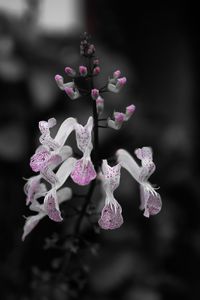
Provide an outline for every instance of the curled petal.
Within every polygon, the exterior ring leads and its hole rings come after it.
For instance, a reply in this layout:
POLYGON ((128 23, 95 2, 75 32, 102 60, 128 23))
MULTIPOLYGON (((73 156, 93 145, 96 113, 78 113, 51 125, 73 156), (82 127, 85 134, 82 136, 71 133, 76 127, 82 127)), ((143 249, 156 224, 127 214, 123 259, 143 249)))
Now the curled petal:
POLYGON ((141 172, 140 176, 140 180, 143 181, 148 179, 152 174, 155 170, 155 165, 153 161, 152 154, 152 149, 149 147, 142 147, 144 148, 139 148, 135 150, 135 153, 137 157, 141 160, 142 164, 141 172))
POLYGON ((27 235, 36 227, 39 222, 45 215, 45 213, 42 213, 42 212, 36 215, 32 216, 31 216, 27 218, 24 226, 22 238, 22 241, 24 241, 27 235))
POLYGON ((61 213, 59 207, 58 201, 55 188, 53 189, 48 192, 49 193, 45 196, 44 201, 44 208, 46 212, 50 219, 56 222, 60 222, 64 219, 61 217, 61 213))
POLYGON ((102 210, 101 215, 101 217, 98 222, 99 226, 103 229, 107 230, 111 230, 119 228, 123 223, 122 211, 121 207, 119 203, 117 203, 116 207, 115 207, 110 204, 106 204, 102 210))
POLYGON ((30 161, 30 165, 32 169, 34 172, 38 172, 46 166, 51 156, 50 152, 48 150, 44 149, 40 150, 42 151, 38 151, 31 157, 30 161))
POLYGON ((41 177, 40 175, 32 177, 31 177, 24 186, 24 191, 27 196, 26 201, 26 205, 35 201, 35 199, 36 199, 44 195, 47 190, 45 184, 40 183, 41 177))
POLYGON ((55 142, 55 141, 50 135, 50 127, 51 129, 54 125, 55 127, 56 122, 55 118, 52 118, 47 121, 49 122, 44 121, 40 121, 39 124, 39 128, 42 134, 39 139, 40 143, 45 146, 47 146, 52 149, 55 150, 59 148, 59 144, 55 142))
POLYGON ((74 182, 82 186, 87 185, 94 179, 96 178, 96 172, 92 163, 90 159, 86 159, 82 158, 76 162, 75 166, 70 176, 74 182))
POLYGON ((41 170, 40 173, 43 178, 52 185, 54 185, 58 183, 58 179, 56 175, 53 171, 49 166, 47 166, 41 170))
POLYGON ((56 179, 57 177, 58 181, 55 185, 55 188, 58 189, 63 185, 68 178, 70 174, 74 168, 77 160, 75 158, 71 157, 62 163, 58 170, 56 174, 56 179))
POLYGON ((55 143, 60 145, 61 148, 65 143, 68 137, 75 128, 76 123, 77 125, 77 120, 74 118, 67 118, 61 125, 55 137, 55 143))

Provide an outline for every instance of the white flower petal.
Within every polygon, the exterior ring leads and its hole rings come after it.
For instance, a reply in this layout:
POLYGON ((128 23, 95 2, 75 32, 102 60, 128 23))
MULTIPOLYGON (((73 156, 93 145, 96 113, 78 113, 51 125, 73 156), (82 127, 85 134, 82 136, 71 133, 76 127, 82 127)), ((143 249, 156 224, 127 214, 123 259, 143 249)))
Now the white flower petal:
POLYGON ((141 183, 140 178, 141 169, 138 165, 134 159, 127 151, 123 149, 119 149, 116 153, 117 159, 121 166, 127 170, 135 179, 137 181, 140 183, 141 183))

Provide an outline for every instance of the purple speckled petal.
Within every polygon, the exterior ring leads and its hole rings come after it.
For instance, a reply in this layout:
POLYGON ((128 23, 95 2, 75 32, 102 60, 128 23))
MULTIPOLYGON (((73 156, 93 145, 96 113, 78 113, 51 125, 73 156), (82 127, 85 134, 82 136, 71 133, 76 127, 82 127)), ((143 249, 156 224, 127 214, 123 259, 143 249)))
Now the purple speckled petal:
POLYGON ((57 196, 56 194, 56 190, 52 189, 45 197, 44 202, 44 208, 46 212, 50 219, 56 222, 60 222, 64 219, 61 217, 61 213, 59 208, 57 196))
POLYGON ((31 157, 30 162, 30 166, 34 172, 38 172, 46 166, 48 161, 50 157, 50 153, 49 151, 45 149, 41 149, 41 151, 38 151, 31 157))
POLYGON ((41 136, 40 136, 39 140, 41 144, 47 146, 52 149, 55 150, 59 148, 59 144, 50 136, 50 128, 54 127, 56 123, 56 122, 55 118, 52 118, 47 121, 49 122, 44 121, 40 121, 39 124, 39 128, 41 132, 41 136))
POLYGON ((119 228, 123 223, 122 211, 121 207, 118 202, 116 207, 115 207, 110 204, 105 205, 101 213, 101 217, 98 222, 99 226, 103 229, 107 230, 111 230, 119 228))
POLYGON ((159 194, 160 193, 154 193, 156 194, 149 193, 149 195, 146 205, 145 209, 144 214, 145 217, 149 217, 151 215, 155 215, 159 213, 162 207, 162 203, 161 198, 159 194))
POLYGON ((87 185, 94 179, 96 178, 96 172, 92 163, 90 159, 89 160, 85 160, 84 157, 76 162, 75 166, 70 176, 74 182, 82 186, 87 185))
POLYGON ((153 161, 152 153, 152 149, 149 147, 143 147, 135 150, 135 153, 138 159, 139 158, 141 160, 142 164, 140 175, 140 180, 142 181, 146 181, 152 175, 155 170, 155 165, 153 161))

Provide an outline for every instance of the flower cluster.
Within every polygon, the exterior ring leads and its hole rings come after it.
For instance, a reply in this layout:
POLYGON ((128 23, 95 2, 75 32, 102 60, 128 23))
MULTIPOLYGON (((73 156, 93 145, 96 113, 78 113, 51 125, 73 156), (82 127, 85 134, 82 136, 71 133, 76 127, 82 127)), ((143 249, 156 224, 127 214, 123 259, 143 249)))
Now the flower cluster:
POLYGON ((81 43, 81 54, 87 58, 88 64, 79 66, 78 71, 70 67, 65 68, 66 75, 72 79, 65 84, 64 79, 61 75, 55 75, 55 80, 59 88, 67 94, 68 98, 74 100, 80 98, 83 94, 90 98, 93 109, 93 116, 89 116, 86 126, 80 125, 77 119, 70 117, 65 120, 60 126, 54 138, 51 135, 51 128, 56 125, 56 119, 52 118, 47 121, 40 121, 39 124, 40 135, 39 140, 41 145, 37 148, 30 160, 30 166, 32 170, 38 174, 30 178, 25 185, 24 190, 27 197, 26 204, 29 205, 30 210, 38 213, 27 218, 24 226, 23 241, 43 217, 48 216, 53 222, 60 222, 63 220, 60 209, 60 204, 65 201, 70 200, 73 196, 72 190, 68 187, 62 187, 69 177, 77 184, 81 186, 89 185, 93 181, 100 180, 105 196, 105 204, 101 212, 100 218, 98 222, 99 226, 104 229, 114 229, 118 228, 123 224, 122 209, 120 205, 114 196, 114 192, 118 187, 120 183, 120 174, 121 168, 125 168, 140 185, 141 200, 140 209, 144 211, 144 216, 147 217, 157 214, 161 209, 162 204, 160 196, 149 182, 149 178, 155 170, 155 166, 152 156, 152 149, 149 147, 136 148, 135 153, 137 159, 141 160, 141 167, 135 160, 126 150, 122 149, 118 150, 115 155, 116 161, 115 166, 110 166, 105 158, 103 161, 98 155, 91 156, 92 151, 98 154, 98 128, 102 127, 107 128, 111 128, 116 130, 120 129, 123 123, 128 121, 135 111, 135 106, 131 104, 125 108, 125 112, 121 112, 113 111, 114 121, 109 116, 103 119, 99 119, 99 115, 104 113, 104 103, 103 92, 119 93, 126 83, 126 77, 121 77, 121 73, 118 69, 113 73, 112 77, 108 79, 106 86, 99 88, 94 87, 93 78, 100 73, 99 61, 95 56, 95 46, 90 43, 86 34, 81 43), (66 143, 69 136, 74 130, 78 149, 82 152, 82 157, 78 159, 74 157, 72 148, 66 143), (90 83, 87 90, 81 91, 77 85, 77 77, 81 77, 90 83), (103 127, 98 123, 102 121, 107 122, 103 127), (38 199, 42 197, 44 199, 42 203, 38 199))

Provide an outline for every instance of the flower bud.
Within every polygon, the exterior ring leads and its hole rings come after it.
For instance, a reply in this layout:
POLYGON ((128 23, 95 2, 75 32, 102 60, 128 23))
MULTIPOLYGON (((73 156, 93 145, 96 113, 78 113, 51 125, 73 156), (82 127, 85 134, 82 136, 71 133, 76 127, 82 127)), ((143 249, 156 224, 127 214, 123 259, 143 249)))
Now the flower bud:
POLYGON ((94 68, 93 71, 93 75, 95 75, 95 76, 99 74, 100 72, 100 67, 98 66, 94 68))
POLYGON ((132 103, 131 105, 127 106, 126 109, 126 120, 128 120, 133 114, 136 108, 132 103))
POLYGON ((79 72, 82 77, 88 76, 87 75, 87 67, 83 66, 79 66, 79 72))
POLYGON ((99 115, 103 112, 104 106, 104 100, 100 95, 96 100, 96 104, 97 112, 99 115))
POLYGON ((91 92, 91 96, 93 100, 96 100, 99 96, 99 90, 97 89, 92 89, 91 92))
POLYGON ((118 79, 121 75, 121 71, 119 70, 115 71, 113 74, 113 78, 117 78, 118 79))
POLYGON ((69 76, 71 77, 75 77, 76 73, 76 71, 70 67, 66 67, 65 69, 65 73, 69 76))

